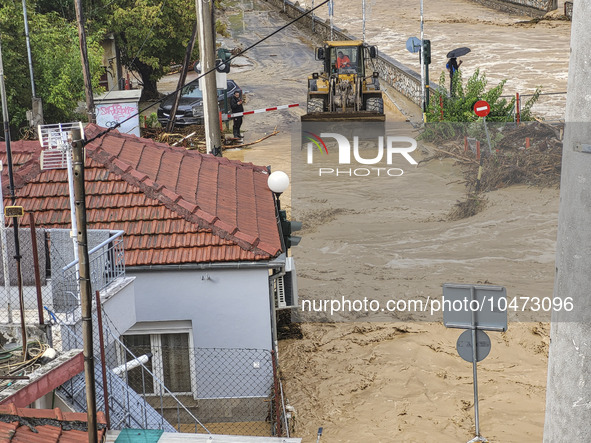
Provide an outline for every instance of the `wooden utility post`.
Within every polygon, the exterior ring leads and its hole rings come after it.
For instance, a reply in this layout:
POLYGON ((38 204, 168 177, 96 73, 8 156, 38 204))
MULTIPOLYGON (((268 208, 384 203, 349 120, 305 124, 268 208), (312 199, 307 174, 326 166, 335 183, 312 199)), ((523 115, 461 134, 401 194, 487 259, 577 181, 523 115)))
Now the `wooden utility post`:
POLYGON ((72 153, 73 157, 74 185, 77 226, 77 235, 79 263, 79 281, 82 321, 83 348, 87 406, 88 438, 89 443, 98 443, 94 363, 92 317, 92 293, 90 277, 90 265, 88 252, 86 218, 84 170, 83 137, 79 128, 72 131, 73 147, 72 153))
POLYGON ((207 153, 221 156, 221 132, 219 118, 219 110, 217 96, 217 91, 215 65, 215 53, 214 40, 212 30, 212 12, 211 5, 212 1, 208 0, 195 0, 199 27, 199 44, 202 72, 210 72, 202 78, 203 90, 204 117, 206 141, 207 153))
POLYGON ((84 25, 84 18, 82 9, 81 0, 75 0, 75 8, 78 27, 79 41, 85 89, 87 113, 89 122, 94 123, 96 122, 94 103, 91 80, 87 49, 86 39, 84 25))
MULTIPOLYGON (((4 131, 7 154, 7 160, 9 171, 9 188, 12 205, 15 205, 16 201, 12 158, 10 129, 9 124, 8 108, 4 77, 1 42, 0 40, 0 90, 4 131)), ((19 226, 18 217, 13 218, 14 233, 15 253, 14 257, 16 261, 21 323, 22 344, 23 354, 23 361, 27 361, 27 337, 25 319, 24 301, 22 280, 21 263, 20 247, 18 227, 19 226)))
POLYGON ((197 35, 197 21, 194 22, 193 29, 191 39, 187 48, 181 72, 177 86, 177 91, 175 96, 175 100, 171 109, 167 126, 166 131, 170 132, 173 130, 175 118, 179 103, 182 92, 182 89, 185 82, 192 52, 193 51, 197 35))

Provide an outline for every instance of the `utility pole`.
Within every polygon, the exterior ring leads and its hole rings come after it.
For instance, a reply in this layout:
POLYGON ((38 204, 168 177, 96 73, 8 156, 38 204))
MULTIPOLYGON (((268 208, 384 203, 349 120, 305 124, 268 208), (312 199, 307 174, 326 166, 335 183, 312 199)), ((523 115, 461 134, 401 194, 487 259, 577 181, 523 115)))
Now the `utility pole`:
POLYGON ((204 118, 207 153, 221 156, 221 132, 219 120, 219 110, 217 96, 215 61, 216 55, 212 30, 212 13, 211 4, 213 0, 196 0, 196 6, 199 31, 199 46, 202 72, 210 72, 204 76, 202 81, 203 89, 204 118))
POLYGON ((73 148, 72 152, 73 158, 74 182, 77 228, 78 253, 80 265, 79 276, 79 282, 81 306, 85 382, 87 406, 88 438, 89 443, 98 443, 94 363, 92 317, 92 292, 90 278, 90 267, 87 238, 84 169, 83 138, 80 128, 75 128, 72 132, 73 148))
POLYGON ((35 128, 39 125, 43 124, 43 118, 42 99, 36 96, 31 50, 30 43, 28 23, 26 0, 22 0, 24 21, 25 33, 27 49, 30 77, 32 92, 32 105, 31 118, 28 120, 31 127, 35 128))
POLYGON ((86 39, 84 25, 84 18, 82 8, 81 0, 75 0, 75 8, 78 27, 79 41, 80 48, 86 98, 86 102, 88 121, 92 123, 96 122, 94 103, 91 80, 87 49, 86 39))
POLYGON ((366 36, 366 4, 365 0, 362 0, 362 39, 365 44, 366 36))
POLYGON ((330 0, 328 4, 329 15, 330 27, 330 38, 331 42, 334 38, 333 36, 334 20, 334 5, 333 1, 335 0, 330 0))
POLYGON ((576 1, 573 6, 566 109, 561 178, 554 293, 555 301, 559 298, 564 302, 567 297, 572 297, 572 305, 557 311, 555 303, 551 323, 544 433, 544 442, 582 442, 591 440, 591 376, 591 298, 588 291, 591 286, 591 253, 591 200, 591 181, 588 176, 591 169, 591 80, 589 75, 591 35, 588 31, 588 25, 591 21, 591 1, 576 1))
MULTIPOLYGON (((13 167, 11 147, 11 140, 9 122, 8 109, 4 77, 1 42, 0 38, 0 91, 2 107, 3 123, 7 155, 7 160, 9 171, 9 188, 12 204, 15 205, 16 201, 13 171, 13 167)), ((27 360, 27 339, 25 319, 24 301, 22 280, 20 247, 18 227, 18 218, 14 216, 13 221, 14 231, 15 257, 17 268, 17 275, 20 311, 22 336, 23 362, 27 360)))

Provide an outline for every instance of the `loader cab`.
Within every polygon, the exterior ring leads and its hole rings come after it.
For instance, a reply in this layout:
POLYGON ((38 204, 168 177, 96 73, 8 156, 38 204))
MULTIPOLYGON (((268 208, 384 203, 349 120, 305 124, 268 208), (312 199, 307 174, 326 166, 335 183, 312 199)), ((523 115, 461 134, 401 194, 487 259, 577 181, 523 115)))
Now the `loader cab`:
POLYGON ((339 75, 344 74, 352 74, 363 75, 364 66, 363 65, 363 58, 361 52, 364 49, 360 46, 345 46, 341 47, 337 46, 338 47, 331 47, 327 48, 330 55, 328 60, 330 68, 328 72, 339 75))

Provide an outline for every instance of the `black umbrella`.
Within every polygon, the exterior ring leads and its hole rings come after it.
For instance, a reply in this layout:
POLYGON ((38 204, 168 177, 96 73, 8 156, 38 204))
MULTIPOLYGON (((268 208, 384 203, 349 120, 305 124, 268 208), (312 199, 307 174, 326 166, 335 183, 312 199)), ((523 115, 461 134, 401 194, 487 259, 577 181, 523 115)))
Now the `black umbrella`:
POLYGON ((470 48, 464 47, 454 49, 447 54, 447 58, 456 58, 467 54, 471 52, 470 48))

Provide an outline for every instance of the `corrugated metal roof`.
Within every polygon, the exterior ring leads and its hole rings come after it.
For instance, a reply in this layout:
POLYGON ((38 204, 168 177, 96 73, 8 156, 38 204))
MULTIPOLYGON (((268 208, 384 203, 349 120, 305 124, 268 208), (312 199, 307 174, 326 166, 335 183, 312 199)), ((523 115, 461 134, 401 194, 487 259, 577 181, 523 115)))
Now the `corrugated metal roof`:
MULTIPOLYGON (((125 230, 125 259, 127 265, 168 264, 265 260, 280 254, 281 246, 275 214, 273 196, 267 185, 267 168, 172 147, 146 139, 113 131, 86 144, 85 178, 86 182, 88 228, 93 229, 125 230)), ((20 160, 15 166, 16 204, 33 213, 37 226, 48 228, 69 228, 70 222, 67 177, 66 170, 40 170, 40 147, 37 141, 12 142, 13 157, 20 160)), ((92 124, 85 128, 86 139, 91 139, 105 130, 92 124)), ((0 143, 0 157, 6 162, 5 143, 0 143)), ((6 167, 2 177, 5 190, 8 182, 6 167)), ((20 220, 25 227, 29 222, 26 217, 20 220)))

